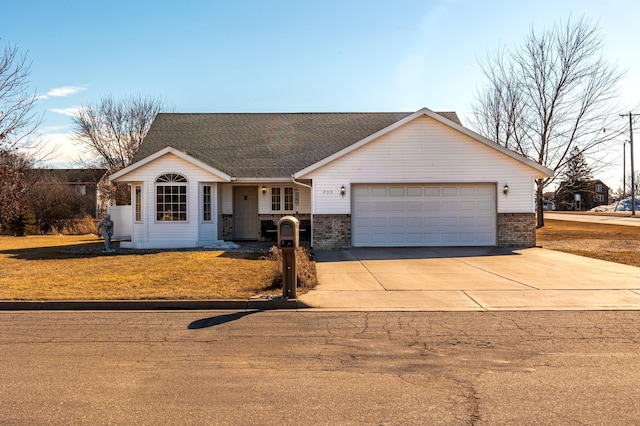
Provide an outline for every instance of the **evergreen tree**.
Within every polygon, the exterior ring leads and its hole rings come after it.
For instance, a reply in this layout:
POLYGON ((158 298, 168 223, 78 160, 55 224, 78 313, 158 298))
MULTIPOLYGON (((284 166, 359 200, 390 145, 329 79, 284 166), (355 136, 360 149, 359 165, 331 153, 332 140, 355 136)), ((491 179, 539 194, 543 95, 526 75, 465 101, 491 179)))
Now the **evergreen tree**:
POLYGON ((574 146, 571 152, 562 176, 563 181, 558 189, 557 194, 560 198, 567 200, 573 200, 576 194, 580 194, 580 206, 583 207, 591 205, 593 194, 590 188, 590 183, 593 178, 592 171, 587 163, 582 150, 578 146, 574 146))
POLYGON ((563 178, 565 188, 569 191, 578 192, 586 190, 589 183, 593 178, 591 169, 585 160, 583 152, 575 145, 571 152, 568 162, 562 176, 563 178))

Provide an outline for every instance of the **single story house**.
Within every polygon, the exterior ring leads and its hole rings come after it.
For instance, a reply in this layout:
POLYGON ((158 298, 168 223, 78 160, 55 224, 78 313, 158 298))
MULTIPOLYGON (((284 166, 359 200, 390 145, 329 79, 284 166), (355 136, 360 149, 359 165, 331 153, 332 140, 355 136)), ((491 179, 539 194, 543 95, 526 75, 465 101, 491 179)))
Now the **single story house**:
POLYGON ((352 246, 535 246, 534 179, 551 176, 553 172, 463 127, 454 112, 433 112, 425 107, 413 113, 159 113, 131 165, 111 175, 111 181, 130 183, 132 194, 132 241, 121 243, 121 247, 140 248, 205 247, 221 241, 266 239, 273 235, 273 226, 284 214, 299 217, 302 235, 315 249, 335 249, 352 246))

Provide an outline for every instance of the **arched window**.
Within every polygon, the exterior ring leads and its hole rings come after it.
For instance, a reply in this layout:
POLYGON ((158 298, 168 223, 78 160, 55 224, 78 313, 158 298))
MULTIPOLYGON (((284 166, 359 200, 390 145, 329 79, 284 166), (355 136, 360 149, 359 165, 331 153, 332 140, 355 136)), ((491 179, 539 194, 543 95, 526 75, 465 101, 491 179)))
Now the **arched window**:
POLYGON ((172 173, 168 173, 158 177, 156 181, 156 192, 157 196, 156 209, 158 221, 187 221, 187 180, 183 175, 172 173))

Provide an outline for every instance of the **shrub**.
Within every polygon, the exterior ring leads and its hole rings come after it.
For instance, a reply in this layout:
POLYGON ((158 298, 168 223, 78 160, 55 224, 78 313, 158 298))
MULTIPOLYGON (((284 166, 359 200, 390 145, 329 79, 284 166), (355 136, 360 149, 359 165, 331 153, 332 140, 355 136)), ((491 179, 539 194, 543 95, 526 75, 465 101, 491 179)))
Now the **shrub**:
MULTIPOLYGON (((310 253, 305 249, 301 247, 297 247, 295 252, 296 256, 296 266, 297 286, 301 288, 313 288, 318 284, 316 272, 315 263, 310 253)), ((264 258, 273 262, 273 276, 272 287, 277 288, 282 288, 282 269, 283 261, 281 251, 275 246, 273 246, 270 251, 269 255, 264 258)))
POLYGON ((74 235, 78 235, 95 234, 97 227, 96 221, 88 215, 79 218, 63 220, 58 221, 55 225, 51 227, 49 233, 51 234, 74 235))
POLYGON ((28 211, 22 213, 18 216, 10 221, 10 225, 9 228, 12 234, 16 236, 21 236, 32 235, 37 233, 36 220, 35 216, 32 212, 28 211))

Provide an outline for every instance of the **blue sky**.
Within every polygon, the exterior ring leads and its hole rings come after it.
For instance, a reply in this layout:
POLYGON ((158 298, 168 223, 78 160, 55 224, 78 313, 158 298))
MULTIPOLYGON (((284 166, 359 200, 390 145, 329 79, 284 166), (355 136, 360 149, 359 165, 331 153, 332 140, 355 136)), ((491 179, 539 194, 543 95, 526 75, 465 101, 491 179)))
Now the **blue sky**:
MULTIPOLYGON (((175 112, 415 111, 424 106, 433 110, 456 110, 468 126, 474 91, 485 83, 477 62, 496 47, 518 45, 532 26, 539 32, 559 21, 584 16, 598 24, 604 39, 604 56, 628 72, 620 87, 623 113, 640 105, 640 37, 635 29, 640 11, 640 2, 632 0, 580 0, 496 1, 462 0, 221 1, 119 1, 66 1, 4 0, 0 15, 0 46, 16 44, 32 63, 30 87, 42 96, 38 106, 46 118, 40 130, 43 138, 53 145, 61 145, 55 166, 68 167, 70 159, 80 157, 79 148, 70 141, 71 122, 68 114, 81 105, 111 94, 117 98, 137 93, 161 97, 175 112)), ((615 166, 600 173, 610 186, 621 185, 622 149, 612 159, 615 166)))

